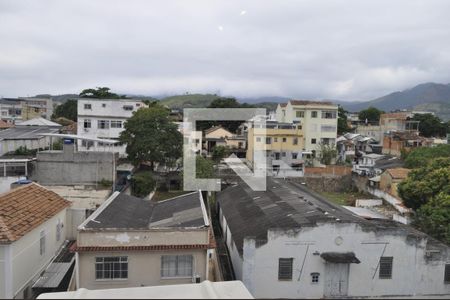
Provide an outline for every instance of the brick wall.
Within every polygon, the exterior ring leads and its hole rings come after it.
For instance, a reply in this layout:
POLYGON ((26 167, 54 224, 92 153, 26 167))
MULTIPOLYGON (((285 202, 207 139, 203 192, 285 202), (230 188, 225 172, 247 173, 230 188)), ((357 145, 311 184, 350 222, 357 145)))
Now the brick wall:
POLYGON ((305 176, 312 175, 312 176, 317 175, 329 175, 342 176, 351 174, 352 170, 352 168, 347 166, 329 165, 328 164, 325 168, 321 167, 306 167, 305 170, 305 176))

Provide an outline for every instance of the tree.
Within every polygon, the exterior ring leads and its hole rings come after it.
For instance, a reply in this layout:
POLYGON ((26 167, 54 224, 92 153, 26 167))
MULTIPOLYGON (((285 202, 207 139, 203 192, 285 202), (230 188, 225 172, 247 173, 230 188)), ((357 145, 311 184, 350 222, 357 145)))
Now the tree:
POLYGON ((134 165, 138 165, 144 162, 149 162, 153 170, 156 163, 167 165, 173 165, 182 155, 183 140, 182 135, 177 129, 177 125, 170 121, 169 116, 169 111, 165 108, 159 105, 155 105, 148 108, 142 108, 135 112, 134 114, 124 125, 125 130, 120 133, 120 141, 127 144, 126 151, 130 160, 134 165))
POLYGON ((448 124, 444 123, 440 118, 431 114, 415 114, 412 119, 414 121, 419 121, 419 131, 422 136, 429 137, 442 137, 446 135, 448 128, 448 124))
POLYGON ((146 171, 147 172, 142 172, 134 174, 131 179, 131 191, 133 196, 140 197, 145 197, 148 195, 155 189, 156 183, 155 179, 152 176, 150 172, 146 171))
POLYGON ((366 119, 368 122, 378 122, 380 119, 380 115, 384 112, 374 107, 370 107, 368 108, 360 111, 358 115, 359 120, 364 121, 365 123, 366 119))
POLYGON ((119 96, 118 94, 112 93, 110 92, 110 88, 106 87, 98 87, 95 89, 85 89, 78 95, 82 98, 89 98, 110 99, 114 99, 127 98, 124 96, 119 96))
POLYGON ((319 146, 318 157, 321 163, 327 165, 331 164, 331 163, 337 156, 337 151, 335 147, 335 145, 331 144, 332 145, 320 143, 318 146, 319 146))
POLYGON ((442 241, 450 245, 450 194, 442 192, 430 199, 430 201, 418 209, 417 213, 412 223, 421 230, 442 241))
POLYGON ((450 145, 446 144, 441 145, 437 145, 436 147, 422 147, 416 148, 409 152, 404 154, 405 167, 410 168, 418 168, 427 165, 432 159, 440 157, 450 157, 450 145))
POLYGON ((68 100, 64 103, 56 107, 54 113, 53 113, 51 118, 54 120, 61 117, 77 122, 77 100, 69 99, 71 100, 68 100))
POLYGON ((212 160, 217 163, 218 163, 225 157, 229 155, 229 150, 227 147, 223 146, 215 146, 212 150, 212 160))
POLYGON ((212 178, 214 174, 214 166, 212 161, 203 157, 199 155, 197 156, 196 157, 196 178, 212 178))
POLYGON ((445 193, 450 195, 450 157, 438 158, 432 160, 425 166, 414 170, 409 173, 407 179, 402 182, 398 185, 398 191, 400 196, 404 201, 405 205, 416 210, 430 201, 432 198, 440 193, 445 193))
POLYGON ((338 123, 337 132, 340 136, 341 135, 350 131, 350 129, 348 125, 347 115, 345 115, 349 112, 345 110, 344 109, 342 106, 339 106, 338 109, 338 123))

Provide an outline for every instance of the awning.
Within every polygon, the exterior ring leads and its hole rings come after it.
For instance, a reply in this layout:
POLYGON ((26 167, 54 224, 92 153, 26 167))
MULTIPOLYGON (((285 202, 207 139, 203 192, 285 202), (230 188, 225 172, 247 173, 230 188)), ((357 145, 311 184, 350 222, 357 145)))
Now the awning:
POLYGON ((354 263, 359 264, 360 260, 355 256, 354 252, 325 252, 320 255, 326 262, 333 263, 354 263))
POLYGON ((35 288, 57 288, 61 283, 63 279, 66 275, 74 262, 72 259, 72 262, 66 263, 52 263, 45 271, 35 283, 32 287, 35 288))

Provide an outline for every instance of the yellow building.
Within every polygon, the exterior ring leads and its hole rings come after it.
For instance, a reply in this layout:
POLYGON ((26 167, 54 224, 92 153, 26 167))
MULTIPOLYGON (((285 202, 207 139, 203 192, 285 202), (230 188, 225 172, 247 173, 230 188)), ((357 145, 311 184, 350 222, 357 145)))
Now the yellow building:
POLYGON ((268 170, 273 171, 272 175, 289 176, 302 176, 304 163, 302 156, 304 145, 303 133, 301 125, 297 124, 280 123, 275 121, 266 121, 266 128, 259 128, 253 123, 248 123, 247 134, 247 146, 246 159, 253 164, 255 150, 262 150, 266 151, 268 170))

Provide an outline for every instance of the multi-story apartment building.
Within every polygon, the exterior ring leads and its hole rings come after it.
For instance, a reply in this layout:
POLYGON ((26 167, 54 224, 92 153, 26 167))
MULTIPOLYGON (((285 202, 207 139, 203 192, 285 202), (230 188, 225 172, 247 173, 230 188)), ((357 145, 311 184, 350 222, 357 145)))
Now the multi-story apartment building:
MULTIPOLYGON (((77 131, 78 135, 88 138, 118 139, 120 134, 124 129, 124 124, 126 120, 132 116, 134 112, 146 105, 140 100, 126 99, 100 99, 84 98, 78 100, 78 129, 77 131)), ((108 145, 98 142, 83 140, 78 140, 78 149, 83 151, 90 150, 111 150, 115 152, 119 152, 119 155, 125 156, 125 152, 126 146, 122 144, 108 145)))
POLYGON ((277 121, 282 122, 298 124, 302 125, 303 135, 303 140, 304 150, 309 151, 320 151, 319 144, 325 144, 330 145, 336 143, 337 133, 337 128, 338 106, 334 105, 330 102, 296 100, 291 100, 286 104, 279 104, 276 111, 276 115, 277 121))
POLYGON ((45 118, 49 120, 53 112, 53 103, 52 99, 42 98, 4 98, 0 100, 0 114, 1 120, 7 121, 13 123, 19 123, 28 120, 41 117, 45 118))
POLYGON ((251 164, 254 160, 254 150, 261 150, 266 151, 268 171, 270 175, 283 177, 288 176, 303 176, 303 170, 304 162, 302 159, 304 146, 303 142, 303 133, 301 125, 297 124, 281 123, 274 121, 265 121, 265 129, 261 124, 250 122, 246 124, 247 142, 247 149, 246 158, 251 164))

